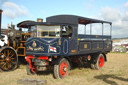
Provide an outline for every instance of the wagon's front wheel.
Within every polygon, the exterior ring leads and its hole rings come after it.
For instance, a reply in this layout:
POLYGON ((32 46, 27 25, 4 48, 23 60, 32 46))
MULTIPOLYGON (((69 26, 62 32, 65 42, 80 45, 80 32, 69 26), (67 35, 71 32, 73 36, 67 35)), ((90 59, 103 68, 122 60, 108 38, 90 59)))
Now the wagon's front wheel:
POLYGON ((69 61, 67 59, 63 58, 57 63, 59 64, 55 65, 54 66, 54 74, 53 74, 56 79, 62 79, 68 76, 70 68, 69 61))
POLYGON ((13 48, 9 47, 5 47, 1 49, 3 50, 0 52, 0 71, 4 71, 4 72, 13 70, 17 67, 18 61, 18 57, 16 52, 13 48))
POLYGON ((33 69, 31 69, 30 70, 29 65, 28 63, 26 67, 27 75, 33 75, 37 73, 35 66, 32 66, 33 69))

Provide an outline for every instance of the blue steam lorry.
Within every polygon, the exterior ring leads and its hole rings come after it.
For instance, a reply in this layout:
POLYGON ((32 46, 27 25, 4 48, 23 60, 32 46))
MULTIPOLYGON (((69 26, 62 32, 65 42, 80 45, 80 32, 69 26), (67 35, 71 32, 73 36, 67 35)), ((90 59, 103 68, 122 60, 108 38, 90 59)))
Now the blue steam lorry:
POLYGON ((89 63, 91 68, 94 69, 101 69, 104 65, 105 61, 107 60, 106 55, 107 53, 111 51, 112 47, 111 33, 112 27, 112 23, 110 22, 94 19, 83 17, 72 15, 55 15, 57 16, 53 16, 46 18, 46 22, 35 22, 26 24, 29 28, 33 29, 31 32, 31 38, 27 39, 26 44, 26 61, 28 62, 27 67, 27 74, 35 74, 40 71, 45 71, 50 69, 51 68, 53 69, 53 73, 54 77, 60 79, 64 78, 69 75, 69 71, 70 69, 73 64, 77 64, 78 65, 84 63, 89 63))

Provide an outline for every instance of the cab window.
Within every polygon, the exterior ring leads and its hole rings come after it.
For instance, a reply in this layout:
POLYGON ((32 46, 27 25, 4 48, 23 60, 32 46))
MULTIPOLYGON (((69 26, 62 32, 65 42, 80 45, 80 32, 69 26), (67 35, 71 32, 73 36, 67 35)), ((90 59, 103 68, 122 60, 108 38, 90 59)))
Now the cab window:
POLYGON ((72 34, 73 30, 71 26, 63 26, 62 29, 62 37, 67 38, 71 38, 72 36, 72 34))
POLYGON ((60 37, 60 26, 56 25, 51 26, 47 25, 49 26, 43 25, 39 25, 38 27, 37 25, 38 33, 38 37, 60 37))

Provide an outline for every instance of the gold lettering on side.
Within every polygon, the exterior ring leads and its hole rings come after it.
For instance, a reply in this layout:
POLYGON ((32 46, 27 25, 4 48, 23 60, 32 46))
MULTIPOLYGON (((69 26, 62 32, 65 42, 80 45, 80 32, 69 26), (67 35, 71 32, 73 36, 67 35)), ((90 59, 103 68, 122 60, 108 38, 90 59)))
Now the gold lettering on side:
POLYGON ((84 48, 87 48, 87 44, 84 44, 84 48))
POLYGON ((76 52, 76 50, 71 50, 71 52, 76 52))
POLYGON ((41 46, 41 47, 34 48, 30 46, 29 47, 28 45, 27 50, 34 51, 44 51, 44 47, 41 46))

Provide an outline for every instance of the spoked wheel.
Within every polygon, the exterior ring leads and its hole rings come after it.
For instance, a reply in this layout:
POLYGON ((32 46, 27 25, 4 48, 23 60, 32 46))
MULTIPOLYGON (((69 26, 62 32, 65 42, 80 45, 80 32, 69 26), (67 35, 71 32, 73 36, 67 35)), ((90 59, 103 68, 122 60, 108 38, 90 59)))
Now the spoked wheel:
POLYGON ((16 53, 14 49, 10 47, 4 47, 1 52, 0 55, 0 71, 6 71, 4 72, 14 70, 17 66, 18 62, 18 58, 16 53))
POLYGON ((54 77, 58 79, 62 79, 66 77, 67 76, 68 76, 70 68, 69 63, 69 61, 67 59, 63 58, 62 58, 57 65, 54 65, 54 77))

